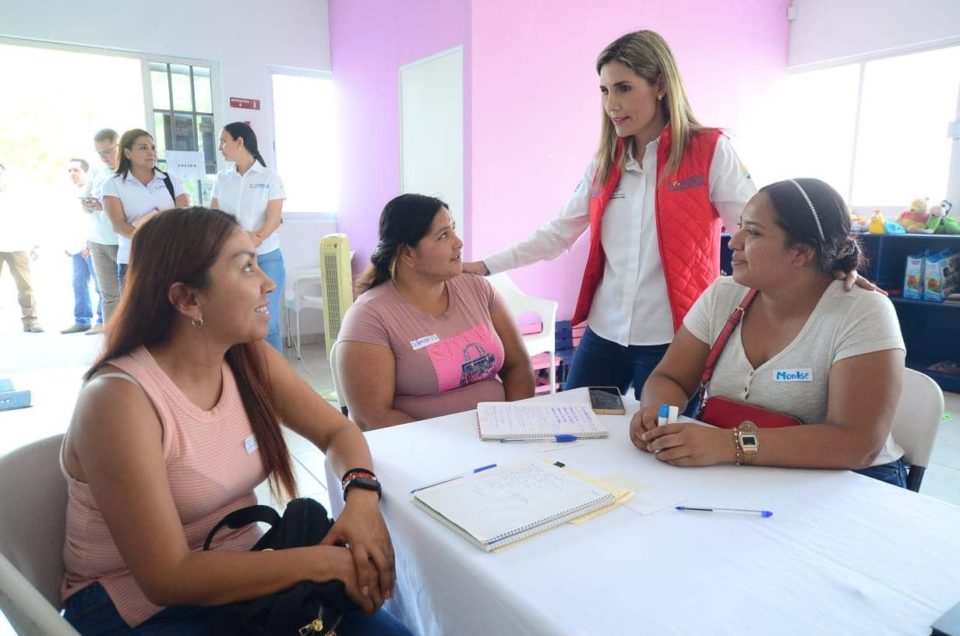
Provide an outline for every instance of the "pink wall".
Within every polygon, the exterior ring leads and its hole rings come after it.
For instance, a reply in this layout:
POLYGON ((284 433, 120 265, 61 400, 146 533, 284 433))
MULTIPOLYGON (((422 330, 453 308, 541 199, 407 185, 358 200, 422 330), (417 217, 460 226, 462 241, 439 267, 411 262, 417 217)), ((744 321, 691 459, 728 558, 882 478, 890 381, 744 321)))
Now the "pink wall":
MULTIPOLYGON (((626 0, 598 0, 588 6, 580 0, 485 0, 472 4, 472 24, 472 219, 469 252, 477 259, 522 238, 559 212, 580 178, 597 144, 601 116, 594 60, 604 46, 627 31, 650 28, 663 34, 677 57, 695 113, 703 123, 736 130, 750 118, 751 101, 763 94, 786 69, 788 37, 787 0, 731 0, 721 3, 702 0, 673 0, 669 2, 626 0)), ((524 291, 560 300, 560 318, 571 316, 586 253, 586 234, 571 252, 552 262, 536 264, 510 273, 524 291)))
MULTIPOLYGON (((342 190, 338 219, 340 231, 347 233, 356 252, 354 268, 365 268, 376 245, 379 214, 384 204, 400 192, 400 150, 398 73, 400 66, 458 45, 464 46, 466 96, 465 101, 465 118, 469 116, 469 30, 469 0, 329 0, 329 9, 332 70, 336 87, 341 128, 342 190)), ((469 202, 469 187, 465 198, 469 202)))
MULTIPOLYGON (((596 0, 589 8, 580 0, 330 0, 331 59, 340 105, 344 183, 339 221, 358 253, 355 265, 365 264, 376 242, 377 220, 384 203, 399 192, 399 142, 398 67, 457 45, 464 45, 465 75, 465 230, 468 257, 477 259, 520 239, 559 212, 586 167, 597 141, 600 119, 595 57, 606 44, 627 31, 645 28, 657 30, 667 38, 677 56, 695 112, 702 122, 740 132, 786 67, 788 38, 787 0, 731 0, 721 3, 704 0, 596 0)), ((561 301, 560 317, 571 316, 586 252, 584 239, 571 252, 550 263, 537 264, 511 273, 523 290, 561 301)))

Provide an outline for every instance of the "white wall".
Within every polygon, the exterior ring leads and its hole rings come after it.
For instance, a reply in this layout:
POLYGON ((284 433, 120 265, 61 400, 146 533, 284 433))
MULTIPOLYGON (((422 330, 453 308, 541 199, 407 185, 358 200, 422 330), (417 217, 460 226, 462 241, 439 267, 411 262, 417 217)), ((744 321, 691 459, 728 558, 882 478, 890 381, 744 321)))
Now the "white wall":
POLYGON ((877 56, 884 53, 922 49, 960 42, 960 0, 792 0, 797 14, 790 27, 788 63, 791 67, 817 64, 847 59, 854 60, 877 56))
POLYGON ((330 71, 330 54, 327 0, 234 0, 230 3, 175 0, 159 3, 106 1, 45 0, 30 2, 3 0, 0 4, 0 35, 5 36, 203 60, 219 63, 224 123, 239 120, 250 121, 260 138, 261 151, 270 163, 273 159, 271 66, 286 66, 330 71), (230 96, 261 99, 260 111, 226 108, 230 96))
MULTIPOLYGON (((28 2, 4 0, 0 4, 0 36, 199 60, 216 63, 219 67, 222 124, 238 120, 249 121, 258 134, 260 149, 269 165, 274 165, 271 68, 284 67, 329 71, 331 67, 327 0, 234 0, 230 3, 171 0, 162 3, 55 0, 28 2), (261 110, 232 109, 227 106, 230 96, 261 100, 261 110)), ((336 221, 324 215, 287 215, 279 232, 288 269, 292 271, 318 263, 318 244, 323 235, 337 231, 336 221)), ((322 331, 322 319, 304 314, 302 331, 309 334, 322 331)), ((23 92, 29 87, 15 87, 23 92)))

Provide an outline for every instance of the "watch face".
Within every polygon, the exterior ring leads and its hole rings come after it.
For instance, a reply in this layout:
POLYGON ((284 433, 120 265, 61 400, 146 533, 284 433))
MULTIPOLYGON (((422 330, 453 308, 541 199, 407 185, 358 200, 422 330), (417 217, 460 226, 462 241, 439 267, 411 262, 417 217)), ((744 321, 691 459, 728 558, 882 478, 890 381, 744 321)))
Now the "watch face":
POLYGON ((741 439, 742 446, 746 449, 752 447, 756 448, 757 444, 757 436, 753 434, 742 434, 740 439, 741 439))

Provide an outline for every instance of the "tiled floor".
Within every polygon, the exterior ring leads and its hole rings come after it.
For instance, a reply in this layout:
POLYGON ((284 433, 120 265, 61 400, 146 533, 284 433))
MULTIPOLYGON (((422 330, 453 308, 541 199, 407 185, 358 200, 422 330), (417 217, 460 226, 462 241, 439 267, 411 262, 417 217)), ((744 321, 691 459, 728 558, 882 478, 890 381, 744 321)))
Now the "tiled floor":
MULTIPOLYGON (((30 389, 34 392, 33 408, 0 413, 0 455, 31 441, 64 431, 69 420, 82 373, 95 358, 101 344, 102 336, 64 335, 57 333, 23 334, 11 313, 0 310, 0 377, 14 377, 20 384, 19 388, 30 389)), ((940 428, 931 463, 924 479, 921 493, 960 505, 960 394, 945 394, 947 415, 940 428)), ((308 441, 298 435, 284 431, 295 462, 295 470, 301 496, 313 497, 329 507, 322 453, 308 441)), ((303 360, 297 360, 291 349, 286 350, 287 359, 298 369, 301 376, 322 396, 336 404, 323 344, 305 344, 303 348, 303 360)), ((256 490, 260 501, 273 502, 265 482, 256 490)), ((0 636, 7 636, 13 633, 0 614, 0 636)))

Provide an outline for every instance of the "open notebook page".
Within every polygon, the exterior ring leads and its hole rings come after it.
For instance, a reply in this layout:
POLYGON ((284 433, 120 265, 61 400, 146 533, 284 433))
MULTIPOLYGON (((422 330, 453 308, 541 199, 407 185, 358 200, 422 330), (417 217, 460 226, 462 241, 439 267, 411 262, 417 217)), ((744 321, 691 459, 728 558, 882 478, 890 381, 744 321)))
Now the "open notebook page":
POLYGON ((495 468, 442 485, 416 492, 414 499, 417 504, 482 548, 490 550, 556 526, 614 503, 615 497, 607 490, 589 483, 552 464, 536 459, 519 464, 495 468))
POLYGON ((580 438, 591 438, 606 437, 609 433, 588 404, 580 403, 561 404, 557 403, 531 404, 500 402, 481 402, 477 405, 478 425, 481 440, 551 439, 559 435, 571 435, 580 438))

